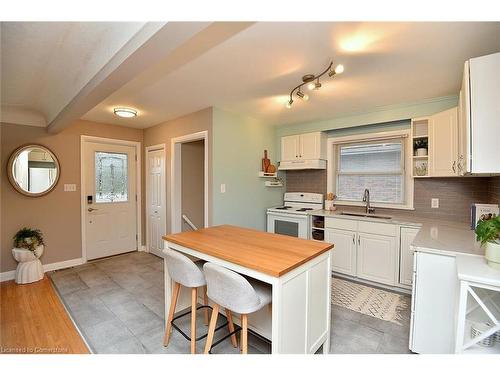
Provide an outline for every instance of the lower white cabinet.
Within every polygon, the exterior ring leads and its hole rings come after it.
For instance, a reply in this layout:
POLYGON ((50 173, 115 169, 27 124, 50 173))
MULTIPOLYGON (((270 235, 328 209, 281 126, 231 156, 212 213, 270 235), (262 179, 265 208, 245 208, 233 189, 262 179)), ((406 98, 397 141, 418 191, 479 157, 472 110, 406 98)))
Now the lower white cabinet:
POLYGON ((394 285, 396 284, 397 249, 395 237, 364 233, 358 233, 357 265, 357 276, 361 278, 385 284, 394 285))
POLYGON ((351 220, 336 218, 325 218, 325 241, 334 244, 332 252, 332 271, 347 275, 394 286, 397 284, 398 272, 398 227, 393 224, 375 222, 351 220))
POLYGON ((357 275, 356 274, 356 232, 347 230, 335 229, 325 229, 325 240, 326 242, 335 244, 334 250, 331 252, 332 256, 332 260, 331 262, 333 271, 353 276, 357 275))
POLYGON ((457 297, 459 286, 456 270, 455 256, 431 254, 416 251, 415 256, 415 278, 413 286, 411 313, 410 342, 410 349, 414 352, 422 354, 446 354, 454 352, 454 341, 457 297))
POLYGON ((413 241, 419 230, 418 228, 410 228, 402 227, 400 233, 400 260, 399 279, 399 283, 404 285, 411 286, 413 277, 413 264, 414 252, 410 245, 413 241))

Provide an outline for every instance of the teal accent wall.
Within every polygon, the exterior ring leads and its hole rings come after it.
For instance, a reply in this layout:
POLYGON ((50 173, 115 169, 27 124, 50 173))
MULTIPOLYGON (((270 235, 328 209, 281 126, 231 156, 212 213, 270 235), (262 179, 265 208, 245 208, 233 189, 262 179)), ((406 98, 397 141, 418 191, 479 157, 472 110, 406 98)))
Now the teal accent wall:
POLYGON ((402 104, 380 107, 370 111, 361 112, 344 115, 326 120, 308 122, 289 125, 276 126, 276 151, 280 153, 281 144, 279 139, 283 136, 318 131, 328 131, 328 136, 357 134, 369 132, 384 131, 394 130, 404 128, 409 126, 409 119, 431 115, 458 105, 458 96, 455 95, 424 100, 413 103, 402 104))
POLYGON ((264 186, 265 179, 258 177, 258 173, 261 169, 261 161, 264 149, 268 149, 268 155, 272 164, 277 165, 277 155, 275 149, 275 136, 274 127, 252 118, 231 113, 217 108, 213 108, 213 225, 230 224, 262 230, 266 230, 266 211, 267 207, 282 204, 284 188, 270 188, 264 186), (220 187, 222 183, 226 184, 226 193, 220 193, 220 187))

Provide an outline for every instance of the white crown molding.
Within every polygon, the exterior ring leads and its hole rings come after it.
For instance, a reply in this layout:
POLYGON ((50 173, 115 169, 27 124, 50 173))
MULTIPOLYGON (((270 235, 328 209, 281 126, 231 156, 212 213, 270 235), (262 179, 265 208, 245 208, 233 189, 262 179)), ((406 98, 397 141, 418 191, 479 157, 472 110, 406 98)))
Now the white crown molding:
MULTIPOLYGON (((44 272, 48 272, 61 269, 77 266, 85 263, 83 258, 76 258, 74 259, 42 265, 44 272)), ((11 270, 13 271, 8 271, 0 273, 0 282, 11 280, 15 279, 15 270, 11 270)))
POLYGON ((2 105, 0 113, 0 122, 5 123, 20 125, 32 126, 39 127, 46 127, 47 123, 44 115, 38 111, 19 106, 14 106, 2 105))

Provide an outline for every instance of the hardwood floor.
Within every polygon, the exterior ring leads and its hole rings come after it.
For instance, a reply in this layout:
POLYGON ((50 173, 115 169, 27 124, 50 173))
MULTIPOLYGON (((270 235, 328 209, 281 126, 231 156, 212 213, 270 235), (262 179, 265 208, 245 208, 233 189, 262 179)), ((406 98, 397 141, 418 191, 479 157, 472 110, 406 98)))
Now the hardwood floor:
POLYGON ((90 352, 73 324, 57 295, 49 279, 46 277, 42 280, 32 284, 18 285, 13 281, 0 283, 0 354, 31 353, 52 353, 76 353, 81 354, 90 352))

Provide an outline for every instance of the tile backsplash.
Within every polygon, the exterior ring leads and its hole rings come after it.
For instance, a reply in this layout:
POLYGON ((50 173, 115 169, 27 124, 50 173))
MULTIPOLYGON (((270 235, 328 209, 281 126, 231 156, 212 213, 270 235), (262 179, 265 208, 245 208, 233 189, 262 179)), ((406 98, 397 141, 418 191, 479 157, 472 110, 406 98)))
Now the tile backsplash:
MULTIPOLYGON (((410 212, 418 216, 429 217, 445 220, 466 222, 470 221, 470 207, 472 203, 495 203, 500 204, 500 177, 451 177, 449 178, 439 178, 415 179, 414 188, 414 206, 415 210, 410 212), (431 208, 431 198, 439 198, 439 208, 431 208)), ((326 170, 299 170, 286 172, 286 192, 312 192, 326 194, 327 183, 326 170)), ((381 213, 402 212, 397 210, 380 209, 376 210, 381 213)))

